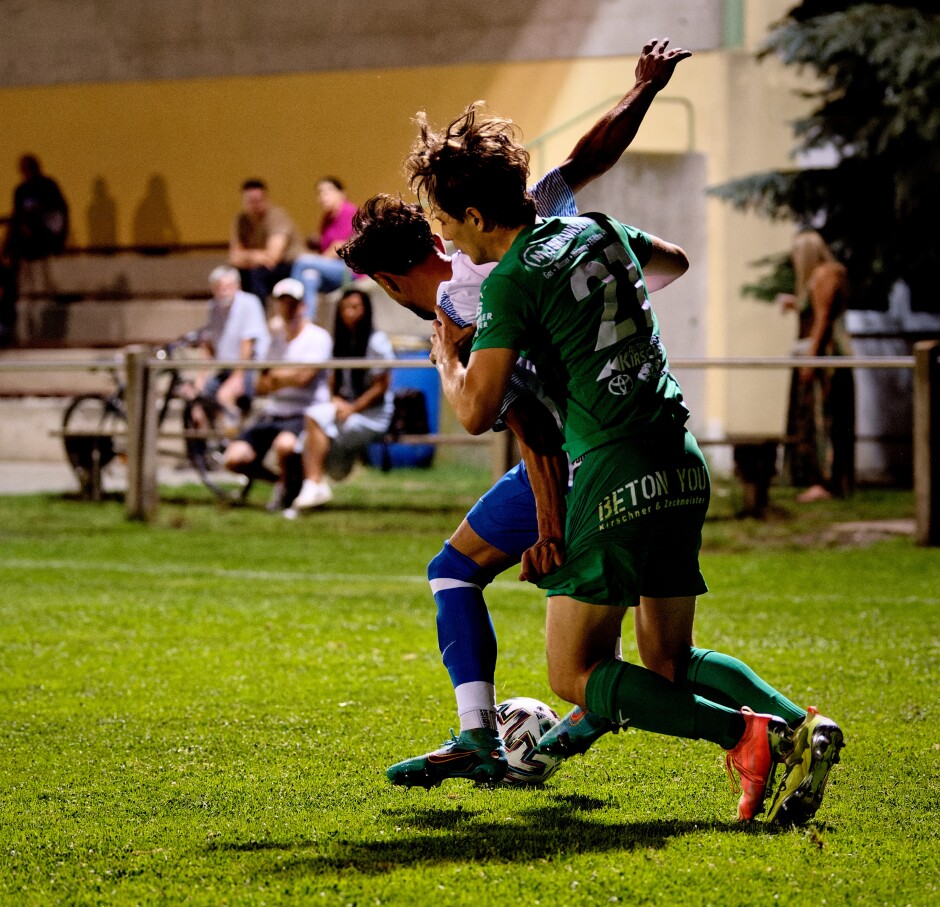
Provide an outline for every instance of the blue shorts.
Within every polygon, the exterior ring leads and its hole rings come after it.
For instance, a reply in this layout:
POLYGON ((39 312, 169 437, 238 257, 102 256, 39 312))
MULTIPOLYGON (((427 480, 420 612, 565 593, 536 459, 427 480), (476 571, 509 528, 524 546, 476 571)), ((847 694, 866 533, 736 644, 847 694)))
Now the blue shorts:
POLYGON ((538 531, 536 505, 531 486, 523 463, 519 463, 498 480, 494 486, 481 497, 467 515, 467 520, 472 529, 487 543, 505 554, 518 558, 538 540, 538 531))

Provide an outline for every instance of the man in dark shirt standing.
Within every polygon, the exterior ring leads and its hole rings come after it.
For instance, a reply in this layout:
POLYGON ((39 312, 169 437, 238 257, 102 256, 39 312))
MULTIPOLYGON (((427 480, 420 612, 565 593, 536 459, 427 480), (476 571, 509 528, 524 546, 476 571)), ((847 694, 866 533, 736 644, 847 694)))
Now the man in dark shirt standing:
MULTIPOLYGON (((62 252, 68 234, 69 218, 68 205, 56 181, 43 173, 39 160, 35 155, 27 154, 20 159, 19 168, 22 178, 13 195, 13 209, 9 222, 0 262, 0 345, 12 343, 15 330, 15 308, 23 262, 44 262, 48 257, 62 252)), ((42 266, 43 283, 48 287, 48 271, 42 266)))

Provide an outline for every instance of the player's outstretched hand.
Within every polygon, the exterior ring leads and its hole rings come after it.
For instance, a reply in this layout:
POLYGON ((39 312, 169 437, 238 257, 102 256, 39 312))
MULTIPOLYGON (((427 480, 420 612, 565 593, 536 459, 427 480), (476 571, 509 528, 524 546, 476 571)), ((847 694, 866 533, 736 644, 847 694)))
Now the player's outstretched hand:
POLYGON ((658 90, 662 89, 670 80, 678 62, 691 56, 691 52, 681 48, 668 49, 669 38, 661 39, 654 38, 647 42, 643 49, 635 70, 636 82, 650 82, 658 90))
POLYGON ((520 581, 536 582, 564 563, 563 543, 561 539, 546 537, 540 537, 535 544, 524 552, 521 559, 520 581))

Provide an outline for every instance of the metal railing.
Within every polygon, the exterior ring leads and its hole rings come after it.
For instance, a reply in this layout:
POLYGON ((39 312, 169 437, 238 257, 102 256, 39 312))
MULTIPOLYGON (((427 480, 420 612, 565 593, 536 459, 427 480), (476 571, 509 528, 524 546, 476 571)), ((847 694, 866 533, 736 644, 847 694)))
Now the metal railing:
MULTIPOLYGON (((678 358, 670 360, 671 369, 793 369, 797 368, 914 369, 913 412, 914 481, 916 505, 916 540, 923 545, 940 545, 940 340, 917 343, 914 356, 854 357, 768 357, 678 358)), ((157 432, 154 373, 167 368, 167 360, 154 357, 151 347, 130 347, 120 356, 109 359, 77 361, 48 359, 32 361, 10 360, 0 356, 0 372, 111 371, 122 367, 126 372, 126 402, 128 422, 128 490, 124 506, 130 519, 150 520, 158 508, 157 481, 157 432)), ((392 359, 388 360, 332 359, 315 365, 331 369, 426 369, 435 367, 428 359, 392 359)), ((182 359, 172 361, 180 370, 203 368, 259 368, 298 367, 297 361, 273 360, 258 361, 182 359)), ((509 457, 507 433, 494 434, 494 472, 502 469, 509 457)))

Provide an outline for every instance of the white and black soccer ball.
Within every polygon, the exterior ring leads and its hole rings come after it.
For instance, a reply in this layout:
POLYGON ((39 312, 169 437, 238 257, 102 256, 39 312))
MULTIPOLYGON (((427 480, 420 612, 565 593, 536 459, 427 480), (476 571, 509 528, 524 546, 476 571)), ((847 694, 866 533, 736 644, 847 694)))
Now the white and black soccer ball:
POLYGON ((507 751, 509 768, 503 782, 512 785, 540 784, 550 777, 558 768, 563 760, 534 753, 534 749, 543 734, 560 720, 554 710, 541 701, 526 697, 515 697, 497 705, 497 729, 507 751))

